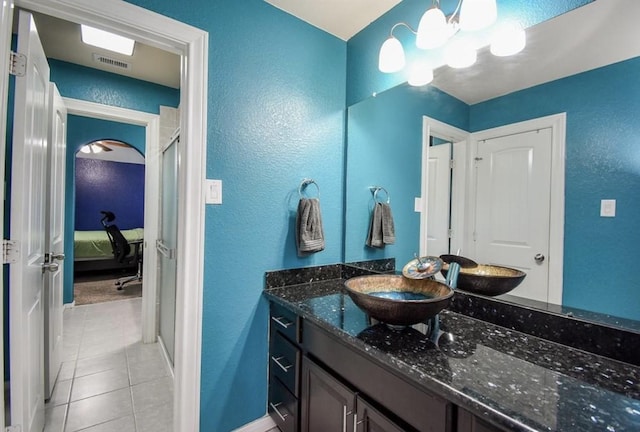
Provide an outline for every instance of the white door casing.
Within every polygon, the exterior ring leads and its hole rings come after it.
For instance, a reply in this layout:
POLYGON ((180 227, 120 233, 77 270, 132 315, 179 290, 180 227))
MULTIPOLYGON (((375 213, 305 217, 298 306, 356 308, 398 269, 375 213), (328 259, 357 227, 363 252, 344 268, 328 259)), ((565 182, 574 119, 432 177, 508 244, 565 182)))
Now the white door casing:
POLYGON ((50 398, 61 365, 63 345, 63 329, 64 255, 64 229, 66 154, 67 112, 62 99, 54 83, 50 83, 50 109, 48 130, 47 175, 49 187, 46 206, 45 241, 48 262, 58 263, 59 267, 56 271, 45 273, 45 287, 44 292, 45 318, 45 399, 50 398))
POLYGON ((17 51, 27 57, 25 76, 16 76, 15 86, 14 127, 12 148, 10 237, 16 244, 17 253, 9 268, 10 305, 9 310, 10 336, 11 416, 13 424, 21 425, 23 432, 41 432, 44 426, 44 309, 43 300, 45 253, 45 242, 46 182, 49 87, 49 67, 31 14, 19 11, 17 51))
MULTIPOLYGON (((117 0, 104 0, 97 2, 90 0, 15 0, 16 5, 31 10, 74 22, 90 23, 99 27, 178 54, 182 56, 181 97, 180 105, 181 109, 182 140, 186 143, 180 155, 179 193, 182 199, 179 205, 179 220, 189 220, 190 224, 179 227, 178 234, 179 241, 177 283, 182 287, 176 300, 176 349, 174 395, 174 430, 184 432, 197 431, 199 427, 200 411, 200 368, 204 247, 204 188, 206 153, 207 119, 208 33, 203 31, 128 3, 117 0)), ((8 51, 10 44, 10 33, 0 33, 0 51, 8 51)), ((5 93, 8 85, 8 78, 2 75, 0 90, 5 93)), ((2 2, 3 11, 11 4, 2 2)), ((6 99, 4 99, 2 109, 6 110, 6 99)))
POLYGON ((479 141, 476 156, 476 183, 477 191, 475 232, 476 250, 475 259, 481 263, 516 268, 528 274, 521 284, 508 294, 548 303, 548 280, 551 170, 551 148, 552 144, 551 129, 547 128, 479 141))

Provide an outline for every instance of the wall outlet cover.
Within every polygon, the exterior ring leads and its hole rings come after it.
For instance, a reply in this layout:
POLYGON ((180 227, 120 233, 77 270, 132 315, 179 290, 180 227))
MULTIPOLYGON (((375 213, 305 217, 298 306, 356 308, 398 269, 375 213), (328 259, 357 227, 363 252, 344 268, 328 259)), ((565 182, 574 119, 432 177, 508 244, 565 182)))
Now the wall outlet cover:
POLYGON ((616 200, 614 199, 604 199, 602 200, 601 201, 601 207, 600 216, 603 217, 615 217, 616 211, 616 200))

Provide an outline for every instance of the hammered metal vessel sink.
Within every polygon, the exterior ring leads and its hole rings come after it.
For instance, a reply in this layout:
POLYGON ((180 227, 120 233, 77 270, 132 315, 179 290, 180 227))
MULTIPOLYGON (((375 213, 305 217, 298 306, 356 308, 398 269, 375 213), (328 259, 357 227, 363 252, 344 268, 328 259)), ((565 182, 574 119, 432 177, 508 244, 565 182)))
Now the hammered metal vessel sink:
POLYGON ((346 281, 345 286, 347 292, 356 305, 369 314, 369 316, 387 324, 399 326, 407 326, 422 322, 434 316, 449 305, 454 293, 452 289, 447 285, 434 279, 410 279, 400 275, 372 275, 355 277, 346 281))
MULTIPOLYGON (((457 288, 468 292, 490 296, 495 296, 507 293, 515 288, 522 282, 527 274, 517 269, 492 265, 478 265, 477 267, 467 268, 462 268, 458 276, 457 284, 457 288)), ((440 272, 446 277, 448 272, 448 264, 445 264, 440 272)))

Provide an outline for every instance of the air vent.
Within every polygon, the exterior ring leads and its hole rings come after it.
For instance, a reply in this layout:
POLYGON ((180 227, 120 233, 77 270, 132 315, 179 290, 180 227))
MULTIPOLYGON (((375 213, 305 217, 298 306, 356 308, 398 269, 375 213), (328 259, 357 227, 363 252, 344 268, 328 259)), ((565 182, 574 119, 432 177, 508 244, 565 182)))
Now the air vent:
POLYGON ((94 62, 126 70, 131 70, 131 64, 127 62, 120 60, 108 57, 95 53, 93 55, 94 62))

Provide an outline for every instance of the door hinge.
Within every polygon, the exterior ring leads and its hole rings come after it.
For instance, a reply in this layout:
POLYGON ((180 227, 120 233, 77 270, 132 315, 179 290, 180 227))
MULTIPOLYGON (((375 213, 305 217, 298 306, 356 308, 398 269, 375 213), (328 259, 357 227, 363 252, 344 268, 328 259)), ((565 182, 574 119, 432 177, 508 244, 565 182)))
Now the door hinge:
POLYGON ((478 163, 484 159, 481 157, 475 157, 474 159, 475 163, 475 167, 478 167, 478 163))
POLYGON ((451 159, 450 159, 449 163, 449 167, 450 169, 454 169, 455 167, 455 160, 451 159))
POLYGON ((453 238, 453 229, 449 228, 448 231, 448 237, 449 239, 453 238))
POLYGON ((9 426, 5 427, 5 432, 21 432, 22 430, 21 425, 11 425, 13 426, 9 426))
POLYGON ((474 231, 472 235, 472 237, 473 241, 477 241, 477 232, 474 231))
POLYGON ((11 50, 10 57, 10 68, 9 73, 14 76, 21 77, 25 76, 26 72, 27 62, 27 58, 25 55, 12 51, 11 50))
POLYGON ((10 264, 18 262, 19 252, 17 245, 18 242, 5 239, 3 239, 2 248, 3 264, 10 264))

